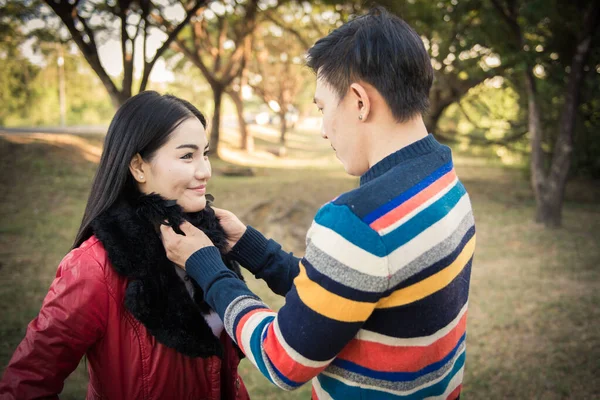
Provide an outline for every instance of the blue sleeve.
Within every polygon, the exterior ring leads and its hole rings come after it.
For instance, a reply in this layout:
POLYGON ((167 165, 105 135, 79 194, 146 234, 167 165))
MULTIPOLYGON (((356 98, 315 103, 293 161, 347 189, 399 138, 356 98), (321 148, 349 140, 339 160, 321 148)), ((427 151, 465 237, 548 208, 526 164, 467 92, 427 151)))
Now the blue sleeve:
POLYGON ((280 245, 272 239, 266 239, 260 232, 248 225, 247 230, 239 241, 232 249, 229 256, 247 269, 259 279, 263 279, 274 293, 284 296, 288 293, 292 286, 294 278, 299 274, 299 266, 300 258, 294 257, 293 253, 288 253, 282 250, 280 245))

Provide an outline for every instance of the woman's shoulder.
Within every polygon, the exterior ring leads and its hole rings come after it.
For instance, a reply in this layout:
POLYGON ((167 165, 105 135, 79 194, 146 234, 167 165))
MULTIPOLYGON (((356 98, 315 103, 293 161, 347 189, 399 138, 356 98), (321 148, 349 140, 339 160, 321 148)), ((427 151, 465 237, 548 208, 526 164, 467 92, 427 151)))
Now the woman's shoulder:
POLYGON ((112 270, 107 253, 99 239, 92 235, 79 246, 71 250, 62 260, 59 267, 63 271, 77 269, 78 275, 85 277, 96 277, 106 279, 111 274, 112 270))

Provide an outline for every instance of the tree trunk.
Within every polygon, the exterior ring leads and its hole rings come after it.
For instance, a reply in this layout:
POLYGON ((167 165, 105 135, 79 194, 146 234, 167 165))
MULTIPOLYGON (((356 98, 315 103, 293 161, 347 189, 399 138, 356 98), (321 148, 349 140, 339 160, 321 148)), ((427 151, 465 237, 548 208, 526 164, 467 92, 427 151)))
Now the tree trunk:
MULTIPOLYGON (((546 175, 545 168, 544 152, 542 148, 542 140, 543 134, 541 126, 540 114, 535 83, 535 78, 530 67, 526 70, 526 88, 528 96, 528 125, 531 136, 531 183, 536 203, 535 222, 544 224, 547 227, 555 228, 561 225, 561 215, 565 184, 567 174, 565 173, 563 182, 555 177, 552 181, 550 176, 546 175)), ((560 152, 557 146, 554 152, 560 152)), ((565 133, 561 131, 559 134, 561 136, 565 133)))
POLYGON ((466 95, 471 88, 476 86, 484 81, 485 77, 481 77, 462 81, 457 76, 449 75, 439 74, 436 81, 432 87, 429 96, 430 106, 428 111, 424 116, 424 122, 429 133, 435 134, 438 130, 438 123, 445 110, 452 104, 460 101, 462 97, 466 95))
POLYGON ((424 122, 429 133, 435 134, 437 131, 437 126, 440 119, 443 113, 450 103, 448 104, 440 104, 435 107, 431 106, 429 111, 425 114, 424 118, 424 122))
POLYGON ((566 89, 564 105, 562 110, 558 136, 555 143, 551 165, 548 175, 544 175, 544 165, 542 145, 542 135, 535 86, 535 79, 530 68, 527 68, 526 77, 529 100, 529 126, 532 136, 532 184, 537 204, 536 211, 536 221, 552 228, 561 226, 562 218, 562 208, 568 173, 570 168, 577 109, 580 101, 581 85, 583 81, 585 64, 590 52, 592 39, 600 11, 600 7, 597 3, 589 7, 584 17, 583 32, 576 42, 576 48, 570 67, 570 72, 566 89))
POLYGON ((236 107, 239 128, 240 134, 240 148, 250 153, 254 151, 254 142, 252 134, 248 129, 243 115, 244 105, 240 93, 233 90, 228 90, 227 92, 233 101, 236 107))
POLYGON ((218 149, 220 133, 220 119, 222 100, 224 89, 222 86, 212 85, 214 104, 214 111, 211 124, 210 143, 210 154, 214 157, 218 158, 218 149))
POLYGON ((287 129, 287 126, 286 113, 283 109, 283 107, 279 113, 281 121, 280 122, 280 142, 281 146, 285 146, 287 129))
POLYGON ((65 70, 64 66, 65 62, 64 53, 62 44, 58 43, 56 45, 58 52, 57 65, 58 69, 59 97, 60 123, 61 128, 66 126, 66 115, 67 111, 66 102, 66 93, 65 70))

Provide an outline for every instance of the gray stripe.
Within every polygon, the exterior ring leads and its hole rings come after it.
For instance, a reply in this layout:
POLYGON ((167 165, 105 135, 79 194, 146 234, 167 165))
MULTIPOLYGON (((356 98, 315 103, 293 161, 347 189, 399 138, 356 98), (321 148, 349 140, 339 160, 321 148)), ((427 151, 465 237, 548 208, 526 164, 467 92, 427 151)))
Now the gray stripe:
POLYGON ((435 371, 434 371, 415 380, 406 382, 396 382, 372 378, 331 365, 323 371, 363 386, 369 386, 402 392, 403 391, 409 391, 421 386, 423 386, 441 377, 452 368, 460 355, 464 350, 466 346, 465 340, 463 341, 454 357, 441 367, 435 371))
POLYGON ((474 224, 474 219, 471 210, 463 219, 453 233, 440 243, 423 254, 395 273, 390 279, 390 288, 391 288, 422 271, 451 254, 457 247, 467 232, 474 224))
POLYGON ((452 234, 434 247, 430 249, 401 269, 389 278, 369 275, 349 267, 312 244, 312 240, 308 239, 305 257, 311 265, 321 273, 329 278, 350 288, 367 292, 378 293, 384 292, 389 287, 393 287, 414 275, 415 275, 451 254, 456 248, 467 232, 476 223, 470 210, 452 234))
POLYGON ((240 312, 249 307, 257 305, 263 307, 267 307, 264 303, 251 296, 240 296, 230 303, 225 312, 224 325, 226 330, 230 336, 235 342, 236 339, 234 329, 234 323, 236 318, 240 312))
POLYGON ((333 280, 350 288, 367 292, 380 293, 394 286, 427 268, 451 254, 460 243, 466 233, 474 224, 473 213, 469 212, 462 220, 453 233, 444 240, 395 273, 392 277, 379 277, 366 274, 351 268, 321 250, 308 239, 305 258, 321 273, 333 280))
POLYGON ((305 257, 311 265, 321 273, 335 281, 351 288, 368 292, 378 293, 382 292, 387 288, 388 282, 388 278, 369 275, 358 271, 349 267, 321 250, 308 239, 305 257))

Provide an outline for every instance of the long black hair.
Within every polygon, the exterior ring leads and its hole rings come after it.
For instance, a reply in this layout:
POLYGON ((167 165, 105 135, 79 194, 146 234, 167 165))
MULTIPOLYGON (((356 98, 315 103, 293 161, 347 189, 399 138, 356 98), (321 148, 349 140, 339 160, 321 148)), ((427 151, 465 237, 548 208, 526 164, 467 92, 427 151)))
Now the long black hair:
POLYGON ((122 196, 140 193, 130 172, 129 167, 130 161, 138 152, 145 161, 151 160, 154 154, 167 140, 172 131, 176 129, 180 123, 189 118, 197 118, 206 129, 206 120, 203 114, 189 102, 171 95, 161 95, 154 91, 145 91, 127 100, 117 111, 110 124, 105 141, 103 151, 98 168, 94 177, 91 190, 82 220, 72 248, 76 248, 92 235, 91 222, 116 203, 122 196))

